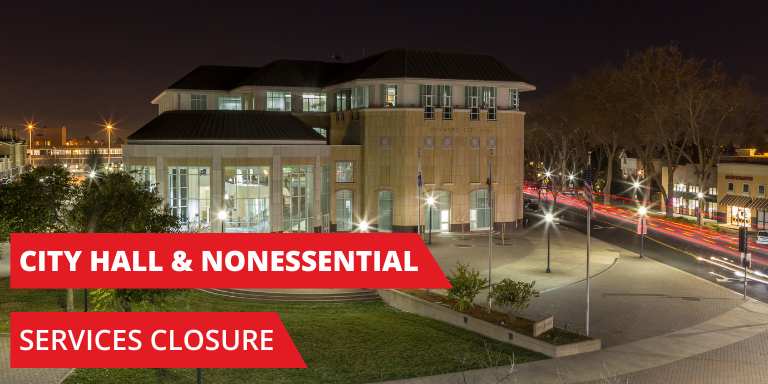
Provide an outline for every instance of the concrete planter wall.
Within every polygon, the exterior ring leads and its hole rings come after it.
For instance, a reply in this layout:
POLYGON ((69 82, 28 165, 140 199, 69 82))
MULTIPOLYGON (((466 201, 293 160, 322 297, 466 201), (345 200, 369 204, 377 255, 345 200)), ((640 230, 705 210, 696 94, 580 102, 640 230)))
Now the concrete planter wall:
POLYGON ((418 298, 398 291, 379 289, 378 293, 383 300, 389 304, 405 311, 439 320, 483 335, 494 339, 502 341, 544 354, 551 357, 560 357, 599 350, 601 349, 601 340, 597 339, 558 346, 515 332, 503 327, 466 315, 443 306, 423 300, 418 298))

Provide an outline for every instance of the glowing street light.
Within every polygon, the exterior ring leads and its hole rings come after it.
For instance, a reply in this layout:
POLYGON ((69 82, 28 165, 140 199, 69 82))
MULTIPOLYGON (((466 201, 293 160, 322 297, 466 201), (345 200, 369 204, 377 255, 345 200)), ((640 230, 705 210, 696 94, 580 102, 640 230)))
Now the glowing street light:
POLYGON ((108 163, 112 164, 111 163, 111 136, 110 134, 113 127, 110 123, 106 127, 108 134, 108 163))
POLYGON ((546 273, 551 273, 550 264, 550 233, 551 223, 553 220, 553 216, 550 212, 545 215, 545 219, 547 227, 547 266, 546 273))
POLYGON ((95 171, 91 171, 89 176, 91 177, 89 178, 94 178, 96 175, 95 171))
POLYGON ((635 188, 639 188, 640 186, 639 182, 634 182, 634 186, 635 188))
POLYGON ((368 227, 368 223, 364 221, 362 221, 361 223, 360 221, 359 228, 361 232, 363 232, 367 231, 368 227))

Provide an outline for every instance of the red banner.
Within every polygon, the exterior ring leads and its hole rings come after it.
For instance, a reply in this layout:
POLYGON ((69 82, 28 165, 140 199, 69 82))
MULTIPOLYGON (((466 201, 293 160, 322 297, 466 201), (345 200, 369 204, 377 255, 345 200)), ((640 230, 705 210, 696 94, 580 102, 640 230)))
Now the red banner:
POLYGON ((451 288, 447 279, 418 234, 380 234, 376 233, 332 234, 30 234, 11 234, 11 288, 260 288, 309 289, 368 288, 451 288))
POLYGON ((303 360, 277 314, 240 312, 228 313, 108 313, 14 312, 11 316, 11 368, 160 368, 164 367, 185 368, 307 368, 303 360))

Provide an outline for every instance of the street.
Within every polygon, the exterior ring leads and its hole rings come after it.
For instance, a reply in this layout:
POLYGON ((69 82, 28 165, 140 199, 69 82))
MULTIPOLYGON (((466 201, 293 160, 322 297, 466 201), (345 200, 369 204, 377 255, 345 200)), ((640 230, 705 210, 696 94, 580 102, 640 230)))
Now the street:
MULTIPOLYGON (((648 232, 643 243, 643 254, 647 257, 715 283, 739 293, 744 291, 743 275, 707 261, 714 256, 739 266, 738 241, 735 237, 696 229, 685 225, 649 218, 648 232)), ((628 214, 625 209, 605 206, 595 203, 596 218, 591 221, 591 236, 631 252, 640 253, 640 236, 637 232, 637 215, 628 214)), ((558 196, 555 216, 563 216, 560 225, 586 234, 587 211, 584 202, 576 198, 558 196)), ((764 275, 768 275, 768 253, 765 247, 750 242, 749 246, 753 256, 753 271, 764 275)), ((768 303, 768 285, 750 279, 747 289, 747 296, 768 303)), ((526 197, 536 200, 538 196, 534 191, 526 190, 526 197)), ((542 194, 542 209, 552 202, 551 196, 546 202, 542 194)))

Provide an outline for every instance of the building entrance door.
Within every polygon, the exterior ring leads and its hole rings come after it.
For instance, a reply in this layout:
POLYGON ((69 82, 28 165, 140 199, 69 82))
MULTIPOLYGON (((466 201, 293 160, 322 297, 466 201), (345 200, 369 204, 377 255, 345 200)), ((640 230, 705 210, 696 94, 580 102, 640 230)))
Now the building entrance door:
POLYGON ((761 229, 765 229, 768 228, 768 211, 759 210, 757 213, 757 228, 761 229))

